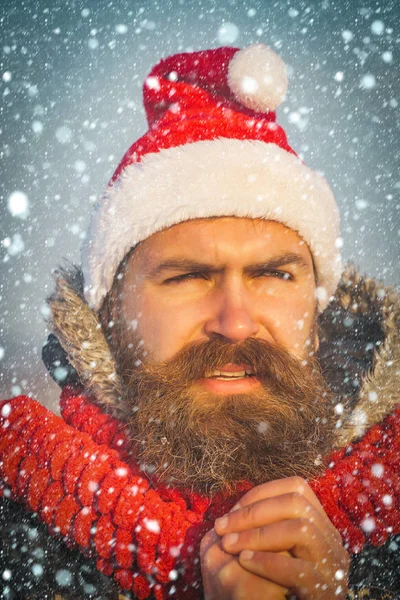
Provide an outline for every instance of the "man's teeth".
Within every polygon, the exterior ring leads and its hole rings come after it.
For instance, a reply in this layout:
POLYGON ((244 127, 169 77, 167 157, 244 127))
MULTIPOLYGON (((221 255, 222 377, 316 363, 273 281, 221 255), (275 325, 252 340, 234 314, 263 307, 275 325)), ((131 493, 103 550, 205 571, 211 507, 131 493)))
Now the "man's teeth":
POLYGON ((252 370, 248 370, 236 371, 235 372, 229 371, 227 372, 219 370, 214 370, 210 376, 210 377, 223 379, 227 379, 242 378, 246 376, 254 375, 254 372, 252 370))

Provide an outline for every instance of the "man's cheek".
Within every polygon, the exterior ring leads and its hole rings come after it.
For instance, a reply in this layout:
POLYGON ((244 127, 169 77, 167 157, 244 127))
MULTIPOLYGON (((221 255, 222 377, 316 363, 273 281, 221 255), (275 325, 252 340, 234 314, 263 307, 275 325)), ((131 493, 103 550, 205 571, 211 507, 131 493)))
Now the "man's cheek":
POLYGON ((174 326, 167 314, 164 318, 154 317, 150 317, 142 318, 137 333, 143 350, 147 355, 151 356, 152 361, 158 362, 166 360, 172 356, 180 348, 175 348, 176 340, 176 335, 174 335, 174 326))
POLYGON ((201 339, 201 325, 199 325, 199 319, 194 319, 195 315, 188 315, 184 309, 171 309, 170 307, 161 305, 156 309, 148 310, 144 309, 138 330, 142 337, 144 346, 151 354, 153 360, 158 362, 170 359, 185 346, 191 342, 201 339))

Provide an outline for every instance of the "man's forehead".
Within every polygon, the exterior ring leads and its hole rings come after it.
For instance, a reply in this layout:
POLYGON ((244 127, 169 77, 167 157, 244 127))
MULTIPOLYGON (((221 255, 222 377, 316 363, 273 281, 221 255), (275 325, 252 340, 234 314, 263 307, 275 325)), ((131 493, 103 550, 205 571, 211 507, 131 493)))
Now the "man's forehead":
POLYGON ((275 254, 289 252, 311 257, 307 244, 295 231, 278 222, 261 219, 230 217, 219 217, 208 219, 195 219, 180 223, 169 228, 154 234, 139 245, 134 255, 137 262, 151 264, 179 256, 190 258, 200 258, 215 261, 224 260, 230 256, 244 257, 246 253, 254 259, 260 252, 266 258, 269 253, 275 254))

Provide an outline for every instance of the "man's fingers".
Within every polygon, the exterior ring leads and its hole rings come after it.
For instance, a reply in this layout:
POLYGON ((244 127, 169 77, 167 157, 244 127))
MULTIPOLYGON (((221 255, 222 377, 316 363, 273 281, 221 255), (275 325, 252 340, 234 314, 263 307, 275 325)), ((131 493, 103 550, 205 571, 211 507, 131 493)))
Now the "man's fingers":
POLYGON ((264 498, 239 508, 216 520, 214 526, 218 534, 221 535, 229 531, 242 531, 251 527, 257 527, 285 519, 305 517, 315 520, 321 521, 323 518, 313 505, 310 504, 307 498, 297 492, 289 492, 282 495, 269 498, 264 498))
POLYGON ((221 540, 214 530, 210 530, 202 539, 200 546, 200 554, 202 565, 210 572, 216 572, 222 568, 225 565, 232 562, 232 555, 226 553, 223 549, 221 540))
POLYGON ((256 551, 280 552, 286 550, 293 556, 311 562, 315 565, 321 564, 323 570, 323 559, 331 558, 333 552, 324 537, 315 525, 306 519, 291 519, 239 533, 234 533, 223 536, 222 541, 222 547, 225 552, 235 555, 246 549, 256 551))
POLYGON ((220 540, 215 531, 211 530, 203 537, 200 548, 201 563, 204 595, 205 600, 246 600, 250 597, 255 600, 284 600, 287 590, 273 582, 268 581, 244 569, 239 563, 238 558, 224 552, 220 540))
POLYGON ((321 514, 325 515, 324 509, 313 491, 306 480, 298 476, 294 476, 272 481, 254 487, 243 496, 238 503, 239 507, 244 507, 264 499, 291 493, 296 493, 306 497, 309 501, 321 514))
POLYGON ((239 562, 241 566, 255 575, 269 580, 282 587, 286 588, 295 593, 298 598, 309 598, 318 597, 322 586, 328 587, 316 569, 307 561, 270 552, 255 552, 248 550, 244 550, 239 556, 239 562))
POLYGON ((237 509, 216 520, 214 526, 217 533, 221 536, 228 533, 239 532, 260 527, 288 519, 294 519, 305 518, 315 525, 326 536, 330 535, 335 543, 341 545, 342 541, 340 535, 330 522, 325 513, 321 514, 314 505, 309 502, 308 498, 297 492, 290 492, 277 497, 265 498, 237 509))
MULTIPOLYGON (((249 600, 250 597, 253 600, 282 600, 287 592, 287 589, 283 587, 243 568, 236 559, 228 564, 219 572, 217 582, 217 588, 221 586, 229 600, 249 600)), ((221 600, 221 595, 216 594, 215 599, 221 600)))

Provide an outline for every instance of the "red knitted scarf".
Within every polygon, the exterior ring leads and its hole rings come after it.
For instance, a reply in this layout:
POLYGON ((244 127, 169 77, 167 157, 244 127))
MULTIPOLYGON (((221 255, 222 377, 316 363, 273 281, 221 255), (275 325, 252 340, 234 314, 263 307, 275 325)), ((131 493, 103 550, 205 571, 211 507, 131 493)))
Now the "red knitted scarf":
MULTIPOLYGON (((104 413, 76 388, 65 387, 61 396, 61 411, 63 418, 58 417, 37 402, 23 395, 0 403, 0 485, 0 494, 25 504, 28 510, 36 512, 54 534, 62 537, 69 547, 78 549, 86 556, 95 558, 98 570, 113 578, 123 590, 132 590, 137 599, 144 600, 152 594, 158 600, 172 597, 198 599, 202 597, 200 567, 198 557, 200 540, 213 525, 214 519, 228 511, 251 484, 242 483, 236 495, 228 498, 221 495, 211 499, 194 493, 178 491, 161 486, 151 487, 130 453, 123 423, 104 413)), ((400 407, 380 424, 372 427, 362 440, 344 449, 333 452, 327 459, 325 473, 311 484, 332 522, 340 532, 351 553, 359 552, 365 544, 382 545, 390 534, 400 533, 400 407)))

